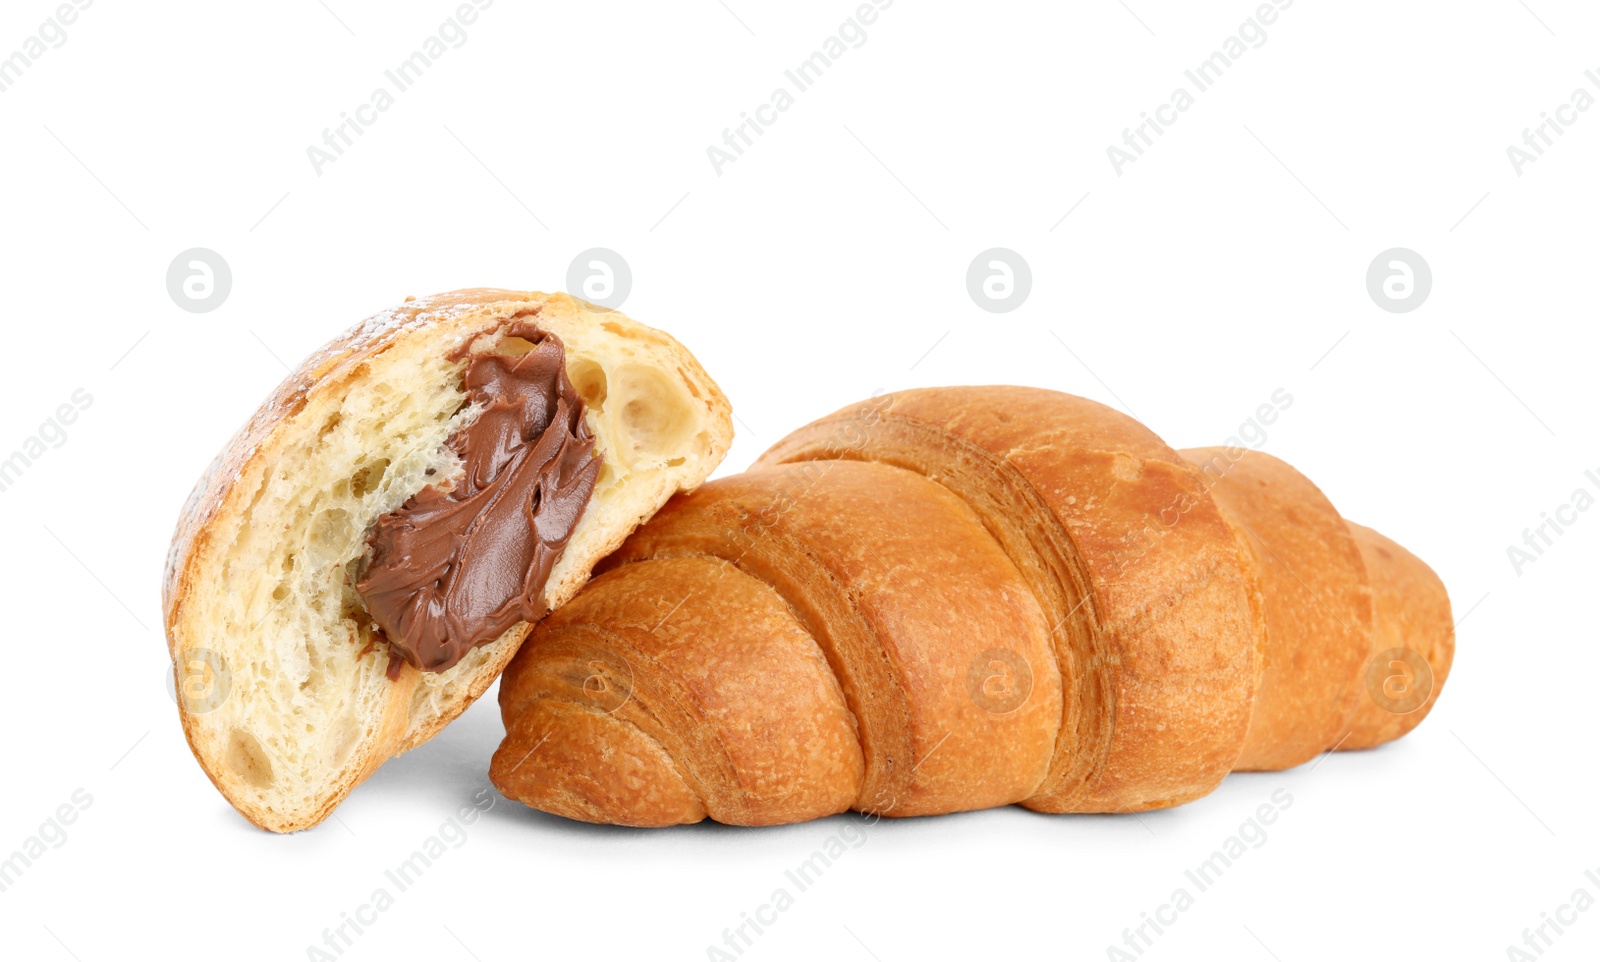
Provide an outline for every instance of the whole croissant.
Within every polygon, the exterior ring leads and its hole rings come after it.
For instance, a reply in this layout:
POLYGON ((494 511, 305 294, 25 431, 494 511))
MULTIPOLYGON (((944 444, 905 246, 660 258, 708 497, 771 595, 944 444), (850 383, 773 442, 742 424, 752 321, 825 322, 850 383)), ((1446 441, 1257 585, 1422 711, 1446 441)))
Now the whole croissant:
POLYGON ((1423 562, 1374 531, 1345 521, 1316 486, 1278 458, 1240 448, 1171 449, 1137 421, 1085 398, 1020 386, 910 390, 854 405, 802 428, 770 449, 751 470, 677 497, 600 566, 604 572, 536 628, 503 677, 500 699, 507 732, 490 771, 501 792, 543 811, 592 822, 655 827, 711 819, 740 826, 790 823, 854 809, 892 816, 936 814, 1017 803, 1042 812, 1129 812, 1178 805, 1210 792, 1229 771, 1288 769, 1331 749, 1369 747, 1404 735, 1427 714, 1448 674, 1455 642, 1445 587, 1423 562))

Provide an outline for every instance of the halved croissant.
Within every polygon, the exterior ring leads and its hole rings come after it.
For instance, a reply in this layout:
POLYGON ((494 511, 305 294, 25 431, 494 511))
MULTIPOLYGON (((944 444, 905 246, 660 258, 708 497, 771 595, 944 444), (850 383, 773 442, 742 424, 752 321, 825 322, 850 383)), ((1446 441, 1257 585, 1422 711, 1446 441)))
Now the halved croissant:
POLYGON ((317 352, 288 378, 217 458, 184 507, 169 557, 162 601, 183 726, 193 752, 217 788, 248 819, 267 830, 290 831, 315 825, 382 762, 429 739, 487 689, 522 642, 531 621, 568 598, 587 580, 592 566, 676 491, 695 488, 716 467, 732 439, 730 409, 722 393, 683 346, 659 331, 565 295, 478 288, 415 299, 373 317, 317 352), (487 575, 463 574, 471 564, 437 564, 442 577, 417 572, 422 512, 456 508, 471 490, 491 507, 456 511, 455 518, 508 519, 470 541, 453 531, 431 537, 432 547, 465 544, 487 575), (477 635, 464 630, 455 598, 471 593, 490 612, 477 635), (435 632, 426 649, 401 649, 397 633, 425 620, 435 632), (525 468, 539 483, 514 490, 508 485, 525 468), (396 609, 386 625, 372 610, 376 598, 396 609), (537 370, 546 383, 509 388, 537 370), (443 596, 437 586, 453 577, 461 592, 443 596), (483 440, 462 440, 483 426, 483 440))
POLYGON ((674 499, 600 566, 605 571, 541 624, 505 674, 500 695, 507 733, 490 771, 500 791, 539 809, 592 822, 658 826, 712 819, 740 825, 786 823, 854 809, 902 817, 1018 803, 1041 812, 1131 812, 1180 804, 1210 792, 1229 770, 1289 768, 1331 748, 1368 746, 1402 735, 1430 710, 1453 656, 1453 625, 1444 588, 1423 562, 1367 529, 1346 523, 1316 487, 1279 459, 1241 449, 1172 450, 1135 420, 1084 398, 1019 386, 912 390, 854 405, 790 434, 749 470, 674 499), (1394 647, 1401 679, 1369 670, 1375 656, 1394 647))

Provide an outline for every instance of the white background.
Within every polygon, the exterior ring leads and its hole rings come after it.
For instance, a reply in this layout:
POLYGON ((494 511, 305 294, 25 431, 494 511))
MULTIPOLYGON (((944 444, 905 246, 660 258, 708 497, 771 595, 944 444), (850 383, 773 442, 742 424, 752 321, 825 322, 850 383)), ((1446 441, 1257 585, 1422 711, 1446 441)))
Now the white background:
MULTIPOLYGON (((791 428, 882 388, 1011 381, 1079 393, 1133 412, 1175 446, 1221 443, 1278 387, 1295 398, 1264 445, 1314 478, 1346 515, 1389 533, 1439 570, 1461 620, 1456 668, 1432 717, 1404 741, 1286 773, 1237 776, 1196 804, 1138 817, 1049 817, 1014 809, 878 824, 746 950, 743 959, 1101 958, 1278 788, 1295 799, 1267 835, 1144 952, 1144 959, 1502 958, 1600 868, 1594 810, 1596 510, 1518 574, 1506 551, 1597 474, 1594 291, 1600 108, 1585 113, 1519 177, 1505 151, 1600 70, 1600 10, 1574 0, 1296 3, 1121 177, 1105 154, 1253 12, 1250 0, 894 5, 720 177, 705 153, 851 15, 855 3, 497 4, 320 177, 305 154, 453 12, 454 3, 93 4, 0 98, 0 243, 6 354, 0 457, 20 448, 79 387, 93 403, 0 498, 7 669, 0 856, 23 844, 79 788, 93 803, 0 898, 5 958, 301 959, 480 787, 501 729, 493 693, 430 744, 385 766, 316 831, 280 838, 253 829, 216 794, 188 753, 164 682, 158 578, 177 511, 200 471, 291 365, 353 322, 407 295, 482 285, 560 290, 575 253, 599 245, 623 254, 634 276, 625 312, 679 336, 717 377, 737 408, 739 437, 723 471, 738 471, 791 428), (964 287, 973 255, 996 245, 1020 252, 1034 272, 1031 297, 1011 314, 979 311, 964 287), (180 311, 164 286, 169 262, 190 247, 213 248, 232 265, 232 295, 213 313, 180 311), (1411 247, 1432 265, 1432 295, 1411 314, 1375 307, 1363 278, 1377 252, 1411 247)), ((857 816, 774 829, 625 830, 567 823, 499 798, 487 815, 343 953, 346 959, 702 958, 817 848, 857 816)), ((0 10, 0 58, 20 49, 55 6, 18 0, 0 10)), ((1600 910, 1589 909, 1544 952, 1547 959, 1592 958, 1600 944, 1600 910)))

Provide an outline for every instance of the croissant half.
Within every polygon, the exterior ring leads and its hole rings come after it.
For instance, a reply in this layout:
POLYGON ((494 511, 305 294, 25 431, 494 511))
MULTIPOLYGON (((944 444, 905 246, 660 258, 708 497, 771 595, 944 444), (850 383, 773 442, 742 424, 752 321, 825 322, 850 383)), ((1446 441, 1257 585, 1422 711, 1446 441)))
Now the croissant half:
POLYGON ((627 540, 577 596, 538 625, 503 677, 500 699, 507 732, 490 773, 503 793, 541 810, 593 822, 655 827, 711 819, 737 825, 783 824, 855 809, 896 817, 1019 804, 1043 812, 1128 812, 1178 805, 1210 792, 1230 770, 1291 768, 1329 749, 1369 747, 1401 736, 1426 716, 1446 678, 1455 646, 1449 602, 1438 576, 1402 547, 1342 517, 1314 484, 1276 457, 1232 447, 1174 451, 1137 421, 1082 397, 1016 386, 912 390, 854 405, 798 430, 768 451, 751 470, 678 496, 627 540))
POLYGON ((383 761, 427 741, 489 687, 528 633, 529 623, 576 593, 599 561, 675 492, 694 488, 712 472, 732 441, 730 409, 720 390, 683 346, 662 332, 567 295, 474 288, 412 300, 372 317, 314 354, 281 385, 212 464, 182 513, 169 556, 162 598, 182 727, 195 756, 218 789, 247 819, 271 831, 299 830, 317 824, 383 761))

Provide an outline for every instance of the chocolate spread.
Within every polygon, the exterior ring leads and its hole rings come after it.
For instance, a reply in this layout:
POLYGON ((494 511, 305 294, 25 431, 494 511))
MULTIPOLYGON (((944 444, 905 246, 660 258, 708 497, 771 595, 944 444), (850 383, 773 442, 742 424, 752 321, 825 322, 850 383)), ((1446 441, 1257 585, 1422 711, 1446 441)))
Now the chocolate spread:
POLYGON ((566 375, 563 342, 525 322, 514 322, 504 333, 535 343, 533 349, 519 358, 493 352, 471 355, 463 381, 469 402, 482 412, 446 442, 464 463, 464 472, 450 484, 426 487, 398 509, 379 518, 369 538, 371 557, 356 586, 371 618, 390 643, 392 678, 401 658, 422 671, 441 672, 453 667, 472 647, 493 641, 519 621, 534 621, 548 613, 542 598, 545 585, 586 507, 602 464, 584 417, 584 404, 566 375))

